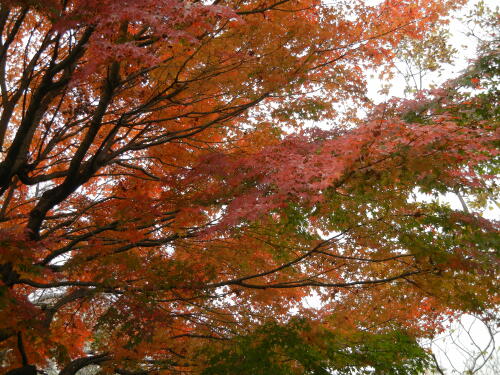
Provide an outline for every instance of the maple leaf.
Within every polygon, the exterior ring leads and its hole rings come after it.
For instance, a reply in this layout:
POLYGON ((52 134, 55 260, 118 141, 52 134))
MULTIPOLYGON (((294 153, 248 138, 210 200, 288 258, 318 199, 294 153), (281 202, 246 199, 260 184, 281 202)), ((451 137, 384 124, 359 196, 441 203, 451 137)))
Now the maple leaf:
POLYGON ((72 375, 93 364, 104 373, 252 373, 350 373, 354 370, 403 374, 421 370, 429 360, 417 341, 440 330, 441 315, 456 311, 487 311, 498 302, 498 256, 490 251, 498 245, 498 223, 480 217, 477 211, 493 198, 498 118, 493 103, 494 55, 485 56, 465 74, 442 88, 421 93, 413 100, 393 100, 376 107, 367 101, 365 91, 367 68, 392 65, 395 45, 426 35, 457 3, 443 0, 385 1, 373 7, 360 0, 332 6, 316 0, 269 0, 196 2, 179 0, 38 0, 2 0, 0 4, 0 157, 0 351, 6 374, 32 373, 53 363, 60 375, 72 375), (470 211, 458 213, 435 199, 426 203, 412 199, 416 192, 436 195, 459 192, 475 202, 470 211), (326 130, 311 127, 311 120, 340 121, 349 117, 349 123, 326 130), (464 94, 476 76, 485 92, 464 94), (322 309, 309 308, 303 303, 313 295, 321 300, 322 309), (361 105, 370 114, 364 119, 354 115, 361 105), (351 106, 341 118, 338 102, 351 106))

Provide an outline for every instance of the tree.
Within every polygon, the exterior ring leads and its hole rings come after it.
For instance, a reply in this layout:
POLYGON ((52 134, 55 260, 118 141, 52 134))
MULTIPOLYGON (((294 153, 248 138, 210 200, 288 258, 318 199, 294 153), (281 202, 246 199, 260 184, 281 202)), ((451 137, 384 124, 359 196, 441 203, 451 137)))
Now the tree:
MULTIPOLYGON (((467 314, 450 317, 450 324, 443 333, 435 338, 428 344, 432 347, 434 364, 432 374, 482 374, 487 375, 499 373, 497 336, 498 330, 498 310, 484 311, 479 317, 467 314)), ((479 1, 461 21, 465 30, 464 34, 476 43, 476 54, 480 56, 454 84, 461 87, 462 106, 466 105, 470 114, 476 118, 491 121, 498 120, 498 110, 490 105, 498 99, 498 60, 492 52, 498 49, 500 39, 498 30, 499 22, 498 7, 494 9, 488 8, 483 1, 479 1), (472 97, 473 101, 468 100, 472 97)), ((457 190, 456 194, 465 212, 469 212, 470 205, 477 209, 478 205, 473 201, 468 201, 457 190)), ((496 213, 489 211, 481 214, 491 217, 496 213)), ((415 65, 421 68, 420 57, 415 65)), ((420 76, 427 74, 420 69, 420 76)), ((416 52, 423 49, 417 47, 416 52)))
POLYGON ((471 316, 461 316, 452 326, 446 334, 436 340, 433 344, 436 354, 434 357, 436 370, 436 374, 463 374, 470 375, 475 374, 482 375, 497 374, 499 367, 498 348, 495 340, 498 333, 497 323, 494 321, 486 320, 471 316))
POLYGON ((369 372, 393 374, 414 373, 424 368, 430 359, 416 340, 439 330, 439 316, 452 310, 475 312, 494 307, 497 301, 497 225, 471 212, 456 212, 436 200, 426 203, 413 199, 417 191, 435 195, 459 189, 485 200, 494 192, 489 175, 495 154, 493 119, 487 106, 483 118, 471 117, 469 109, 480 102, 461 98, 456 84, 414 101, 392 102, 373 109, 368 119, 356 119, 326 131, 307 126, 310 120, 335 120, 337 102, 369 106, 364 95, 364 69, 392 62, 393 50, 405 37, 419 38, 453 6, 451 1, 386 1, 374 7, 357 0, 330 5, 314 0, 188 2, 180 0, 100 1, 1 1, 0 89, 2 93, 0 187, 1 300, 0 331, 2 361, 9 374, 31 374, 52 362, 62 375, 70 375, 95 364, 103 373, 314 374, 369 372), (316 292, 324 303, 321 311, 303 307, 303 298, 316 292))

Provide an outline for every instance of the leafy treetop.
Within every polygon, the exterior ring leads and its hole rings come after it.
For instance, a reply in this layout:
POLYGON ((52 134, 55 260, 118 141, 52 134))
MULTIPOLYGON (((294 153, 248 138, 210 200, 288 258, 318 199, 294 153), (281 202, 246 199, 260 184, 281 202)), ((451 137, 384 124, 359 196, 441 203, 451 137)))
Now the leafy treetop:
POLYGON ((432 335, 440 326, 440 317, 453 311, 484 311, 498 304, 498 225, 474 213, 494 194, 496 108, 490 105, 494 90, 466 98, 460 87, 494 77, 498 56, 490 55, 467 74, 442 89, 424 93, 416 100, 395 100, 378 107, 369 106, 364 90, 366 68, 390 65, 400 41, 423 36, 431 24, 439 23, 455 2, 439 0, 388 0, 372 6, 360 0, 326 3, 314 0, 186 1, 177 0, 101 1, 88 0, 0 1, 1 160, 0 165, 0 360, 8 374, 31 374, 52 364, 61 375, 73 375, 89 365, 99 365, 101 373, 303 374, 358 373, 408 374, 420 371, 429 359, 415 340, 432 335), (370 109, 370 115, 327 130, 309 127, 310 120, 336 120, 339 102, 370 109), (437 195, 455 191, 476 198, 476 204, 460 213, 434 199, 424 203, 414 198, 417 192, 437 195), (306 308, 303 297, 319 295, 322 309, 306 308))

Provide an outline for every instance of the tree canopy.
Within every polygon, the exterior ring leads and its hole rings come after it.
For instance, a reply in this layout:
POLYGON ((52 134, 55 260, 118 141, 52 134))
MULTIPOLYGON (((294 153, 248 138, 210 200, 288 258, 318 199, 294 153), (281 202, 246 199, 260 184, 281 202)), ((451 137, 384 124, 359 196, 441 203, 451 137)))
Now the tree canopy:
POLYGON ((483 218, 478 212, 494 197, 498 139, 498 54, 488 51, 463 74, 440 88, 418 93, 415 99, 393 100, 375 107, 366 97, 366 74, 372 68, 390 69, 399 45, 427 36, 458 3, 445 0, 334 1, 308 0, 189 1, 181 0, 1 0, 0 5, 0 155, 0 363, 10 375, 27 375, 51 366, 62 375, 72 375, 94 364, 102 374, 386 374, 416 374, 429 364, 429 355, 417 342, 440 331, 443 317, 461 311, 481 313, 498 305, 498 222, 483 218), (460 211, 450 208, 440 197, 451 192, 472 201, 460 211), (303 302, 312 295, 321 300, 321 309, 310 308, 303 302))

